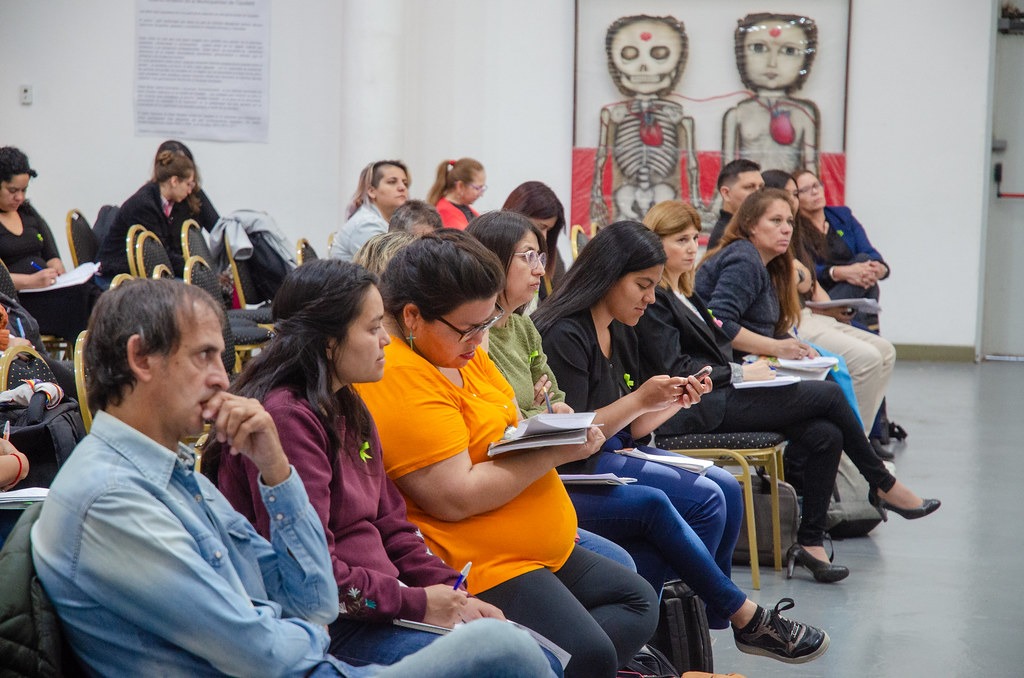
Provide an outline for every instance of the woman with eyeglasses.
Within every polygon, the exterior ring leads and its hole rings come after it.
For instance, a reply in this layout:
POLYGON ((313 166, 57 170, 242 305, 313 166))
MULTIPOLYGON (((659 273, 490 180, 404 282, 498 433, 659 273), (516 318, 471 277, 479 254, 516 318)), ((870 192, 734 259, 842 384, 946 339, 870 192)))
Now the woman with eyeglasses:
POLYGON ((357 188, 346 211, 347 221, 337 232, 331 245, 330 257, 351 261, 362 246, 373 236, 388 232, 390 218, 395 210, 406 202, 411 181, 405 164, 397 160, 383 160, 369 164, 360 172, 357 188))
POLYGON ((465 229, 469 221, 479 214, 471 205, 487 191, 485 170, 479 161, 468 157, 457 160, 444 160, 437 167, 435 181, 428 193, 426 200, 437 208, 445 228, 465 229))
MULTIPOLYGON (((863 227, 847 206, 827 206, 824 189, 818 177, 808 170, 798 171, 792 175, 795 182, 800 214, 813 228, 807 230, 806 244, 814 259, 816 276, 819 284, 833 299, 854 298, 879 298, 878 282, 891 274, 888 264, 870 242, 863 227)), ((878 333, 878 315, 861 313, 854 314, 852 321, 856 326, 878 333)))
POLYGON ((387 366, 382 381, 357 386, 379 428, 385 469, 405 497, 410 519, 419 526, 431 550, 456 570, 473 563, 467 584, 470 593, 501 609, 507 617, 544 635, 573 655, 564 674, 569 677, 610 678, 650 638, 658 620, 657 599, 651 587, 638 574, 576 545, 576 514, 554 467, 589 456, 604 442, 599 428, 591 426, 584 444, 535 448, 489 458, 488 445, 501 439, 519 420, 514 391, 481 347, 485 332, 506 315, 497 300, 506 285, 502 266, 495 256, 468 234, 448 229, 424 236, 399 251, 388 265, 382 279, 386 326, 393 340, 384 350, 387 366))
MULTIPOLYGON (((707 603, 709 626, 720 630, 732 625, 737 646, 744 652, 764 655, 789 663, 804 663, 824 654, 829 642, 827 634, 819 629, 781 617, 778 607, 773 611, 758 606, 745 595, 719 567, 700 538, 686 522, 662 490, 638 484, 619 486, 567 485, 581 526, 624 547, 634 559, 639 573, 659 592, 667 579, 680 577, 707 603), (785 636, 799 638, 798 642, 786 644, 764 631, 772 626, 786 628, 785 636)), ((530 318, 518 313, 534 296, 544 268, 543 242, 538 228, 520 215, 508 211, 491 212, 473 220, 467 230, 499 258, 506 266, 506 284, 498 302, 507 308, 516 310, 490 329, 488 353, 515 390, 517 404, 524 413, 544 412, 549 397, 553 412, 571 412, 548 364, 540 337, 530 318)))

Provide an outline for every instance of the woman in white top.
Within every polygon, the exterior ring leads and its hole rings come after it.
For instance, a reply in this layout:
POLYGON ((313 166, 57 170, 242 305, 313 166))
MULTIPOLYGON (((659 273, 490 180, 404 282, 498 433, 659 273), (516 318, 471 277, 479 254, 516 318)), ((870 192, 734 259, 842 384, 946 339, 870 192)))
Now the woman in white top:
POLYGON ((363 244, 375 235, 387 232, 389 222, 394 211, 408 200, 408 189, 411 182, 407 168, 403 162, 396 160, 383 160, 368 164, 360 174, 358 185, 347 212, 347 221, 336 234, 330 249, 330 257, 351 261, 363 244))

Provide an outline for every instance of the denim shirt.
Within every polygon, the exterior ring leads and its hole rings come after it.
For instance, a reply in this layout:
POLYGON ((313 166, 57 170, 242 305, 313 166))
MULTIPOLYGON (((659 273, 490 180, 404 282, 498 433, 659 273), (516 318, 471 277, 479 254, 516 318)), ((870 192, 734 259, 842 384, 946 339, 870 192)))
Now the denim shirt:
POLYGON ((261 498, 272 516, 271 541, 265 541, 204 476, 193 472, 194 455, 183 445, 176 454, 112 416, 99 411, 89 434, 78 446, 54 482, 32 535, 33 560, 42 584, 53 601, 74 651, 93 674, 110 675, 208 676, 225 674, 255 676, 301 676, 323 662, 345 667, 325 654, 330 642, 324 626, 338 615, 338 594, 322 527, 293 468, 288 480, 269 489, 260 483, 261 498))

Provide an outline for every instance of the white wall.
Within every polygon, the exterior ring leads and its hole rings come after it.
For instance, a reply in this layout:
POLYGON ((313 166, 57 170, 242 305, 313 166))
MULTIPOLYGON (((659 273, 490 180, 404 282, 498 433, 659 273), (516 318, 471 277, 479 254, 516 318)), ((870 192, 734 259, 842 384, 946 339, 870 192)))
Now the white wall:
POLYGON ((856 0, 853 4, 848 106, 847 160, 848 164, 847 202, 867 229, 871 240, 892 266, 892 277, 882 284, 883 331, 893 343, 965 346, 975 346, 981 284, 980 267, 984 217, 988 203, 990 103, 989 84, 995 28, 995 1, 936 3, 930 0, 856 0))
MULTIPOLYGON (((483 210, 497 208, 512 188, 528 178, 546 181, 568 202, 571 168, 574 3, 570 0, 343 0, 272 0, 270 143, 264 144, 190 142, 216 206, 223 212, 247 206, 268 210, 293 237, 308 236, 320 251, 353 189, 359 168, 374 159, 396 155, 410 163, 414 197, 424 196, 440 159, 470 155, 486 165, 490 189, 477 205, 483 210)), ((987 203, 989 92, 996 1, 935 3, 924 0, 857 0, 853 2, 847 140, 848 167, 847 200, 893 268, 893 277, 883 284, 884 332, 895 343, 974 346, 977 328, 982 228, 987 203)), ((123 201, 146 179, 158 138, 135 138, 132 123, 134 4, 131 0, 84 3, 74 0, 0 1, 0 25, 5 26, 4 68, 0 70, 0 143, 22 146, 41 175, 30 187, 33 200, 55 230, 62 231, 64 212, 78 206, 91 218, 101 204, 123 201), (36 102, 28 108, 17 105, 17 86, 32 83, 36 102)), ((624 12, 637 11, 635 4, 624 3, 624 12)))

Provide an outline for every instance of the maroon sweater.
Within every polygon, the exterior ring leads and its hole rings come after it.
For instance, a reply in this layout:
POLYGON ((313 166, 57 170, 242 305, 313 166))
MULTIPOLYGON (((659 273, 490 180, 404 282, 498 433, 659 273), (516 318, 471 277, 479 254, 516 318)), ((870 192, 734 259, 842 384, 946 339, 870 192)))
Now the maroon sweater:
MULTIPOLYGON (((340 617, 385 623, 395 618, 423 621, 426 605, 425 586, 440 584, 453 585, 459 574, 429 552, 416 527, 407 520, 405 502, 383 469, 377 429, 373 429, 365 462, 358 453, 364 441, 340 421, 337 429, 343 450, 329 456, 327 434, 307 403, 286 387, 273 390, 263 403, 275 422, 288 459, 302 478, 311 503, 323 523, 340 595, 340 617)), ((269 538, 269 519, 257 489, 257 467, 245 456, 224 454, 217 481, 222 492, 239 512, 246 516, 261 534, 269 538)))

